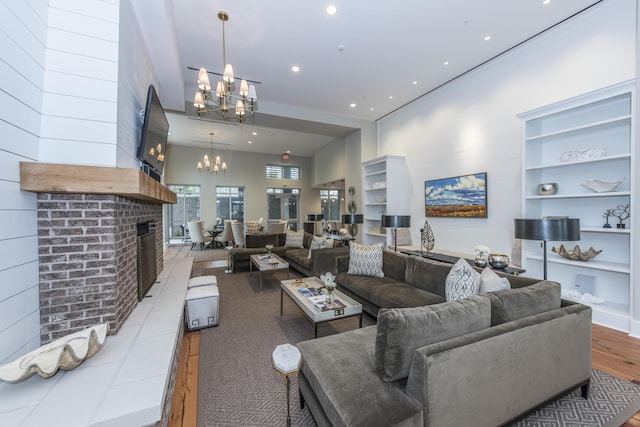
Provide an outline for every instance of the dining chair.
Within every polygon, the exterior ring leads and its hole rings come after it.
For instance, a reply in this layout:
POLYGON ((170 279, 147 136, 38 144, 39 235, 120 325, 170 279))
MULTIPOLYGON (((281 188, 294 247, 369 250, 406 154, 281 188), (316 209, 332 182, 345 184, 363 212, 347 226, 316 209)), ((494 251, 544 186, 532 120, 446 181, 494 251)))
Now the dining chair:
POLYGON ((216 242, 223 246, 227 246, 227 243, 234 240, 233 233, 231 228, 232 220, 225 219, 224 222, 224 228, 223 230, 215 239, 216 242))
POLYGON ((252 221, 254 220, 250 221, 246 221, 246 233, 249 234, 258 234, 260 230, 260 221, 258 220, 252 221))
POLYGON ((240 222, 232 222, 231 225, 233 235, 234 245, 236 247, 245 247, 246 243, 245 237, 243 229, 243 224, 240 222))
POLYGON ((285 233, 286 221, 282 221, 280 222, 269 222, 269 230, 268 230, 270 234, 276 234, 285 233))
POLYGON ((187 223, 192 243, 191 249, 193 249, 196 244, 200 244, 201 249, 203 249, 205 243, 209 243, 211 240, 211 236, 205 236, 202 229, 203 225, 203 221, 191 221, 187 223))

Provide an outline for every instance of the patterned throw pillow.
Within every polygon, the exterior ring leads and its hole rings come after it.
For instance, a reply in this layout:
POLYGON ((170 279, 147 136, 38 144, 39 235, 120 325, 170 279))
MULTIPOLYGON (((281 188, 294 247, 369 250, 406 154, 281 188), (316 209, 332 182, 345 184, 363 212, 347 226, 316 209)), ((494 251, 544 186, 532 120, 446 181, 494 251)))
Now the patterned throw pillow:
POLYGON ((348 274, 378 277, 384 277, 384 274, 382 270, 383 262, 383 243, 378 243, 368 246, 352 242, 350 245, 350 256, 348 274))
POLYGON ((447 301, 463 299, 469 297, 478 293, 480 281, 480 274, 472 268, 466 260, 461 258, 455 263, 446 277, 445 286, 445 297, 447 301))
POLYGON ((303 244, 304 236, 304 230, 299 231, 295 231, 287 230, 286 233, 286 239, 284 247, 287 248, 304 248, 303 244))
POLYGON ((506 289, 510 289, 510 284, 507 278, 501 277, 497 274, 490 268, 486 266, 483 270, 480 276, 479 292, 493 292, 502 290, 506 289))

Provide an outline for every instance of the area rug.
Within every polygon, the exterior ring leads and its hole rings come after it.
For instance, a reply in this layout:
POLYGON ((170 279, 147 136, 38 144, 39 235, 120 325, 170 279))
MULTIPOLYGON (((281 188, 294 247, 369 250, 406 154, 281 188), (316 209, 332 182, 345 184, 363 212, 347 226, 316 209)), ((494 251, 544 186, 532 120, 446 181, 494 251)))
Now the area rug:
MULTIPOLYGON (((201 427, 226 426, 285 426, 286 412, 286 390, 284 377, 272 368, 271 355, 277 344, 296 343, 313 338, 314 327, 285 295, 282 318, 280 314, 280 280, 286 279, 286 272, 280 271, 265 273, 261 292, 258 273, 225 274, 223 268, 207 269, 206 274, 216 274, 220 290, 219 326, 201 330, 200 347, 197 425, 201 427)), ((513 426, 541 427, 564 426, 619 426, 640 409, 640 387, 594 369, 589 400, 581 399, 577 391, 552 403, 514 424, 513 426)), ((291 379, 290 389, 292 426, 316 426, 307 409, 300 409, 295 374, 291 379)), ((318 337, 358 328, 358 318, 349 318, 319 325, 318 337)), ((363 316, 363 327, 375 324, 371 318, 363 316)), ((299 277, 297 273, 291 271, 290 278, 299 277)))

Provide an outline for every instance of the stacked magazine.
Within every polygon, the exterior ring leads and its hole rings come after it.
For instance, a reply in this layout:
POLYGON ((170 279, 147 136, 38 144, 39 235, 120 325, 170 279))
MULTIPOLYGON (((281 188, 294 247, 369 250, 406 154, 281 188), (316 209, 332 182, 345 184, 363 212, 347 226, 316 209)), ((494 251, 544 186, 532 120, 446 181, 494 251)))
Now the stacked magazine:
POLYGON ((315 288, 305 288, 303 289, 298 289, 298 292, 303 296, 307 297, 316 310, 322 311, 326 311, 344 308, 347 306, 337 299, 334 299, 333 303, 329 304, 326 303, 326 294, 323 290, 315 288))

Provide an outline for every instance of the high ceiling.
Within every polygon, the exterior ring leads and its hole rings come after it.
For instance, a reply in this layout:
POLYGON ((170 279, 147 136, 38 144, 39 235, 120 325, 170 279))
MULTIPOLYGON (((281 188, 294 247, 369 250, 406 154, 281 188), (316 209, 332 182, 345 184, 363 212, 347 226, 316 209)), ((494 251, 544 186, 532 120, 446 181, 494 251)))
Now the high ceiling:
POLYGON ((297 0, 219 0, 146 0, 133 2, 153 62, 158 74, 160 98, 165 108, 176 111, 169 114, 172 144, 207 147, 213 129, 215 142, 228 149, 279 154, 290 149, 293 155, 308 156, 327 143, 352 131, 349 125, 335 127, 331 125, 357 120, 376 120, 602 0, 408 0, 391 4, 368 0, 303 1, 297 0), (227 62, 232 63, 236 76, 260 82, 256 85, 260 115, 256 117, 256 127, 250 124, 236 125, 195 119, 182 113, 191 106, 196 88, 197 72, 189 69, 205 66, 209 71, 222 73, 222 25, 217 16, 219 10, 227 11, 229 19, 225 25, 227 62), (283 120, 280 111, 303 112, 308 121, 283 120), (331 17, 325 10, 330 3, 337 7, 337 13, 331 17), (297 74, 290 69, 295 65, 301 68, 297 74), (330 122, 330 126, 310 122, 330 122))

